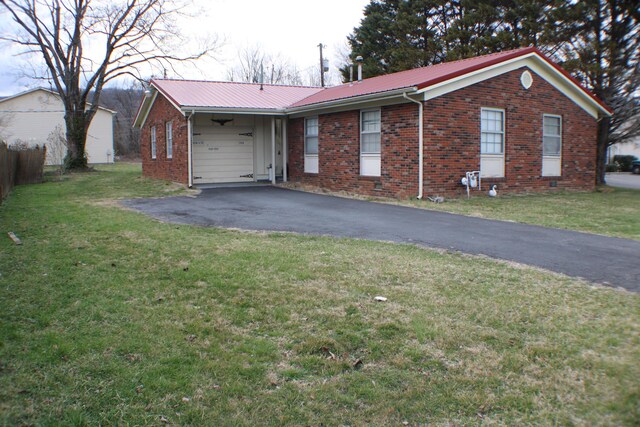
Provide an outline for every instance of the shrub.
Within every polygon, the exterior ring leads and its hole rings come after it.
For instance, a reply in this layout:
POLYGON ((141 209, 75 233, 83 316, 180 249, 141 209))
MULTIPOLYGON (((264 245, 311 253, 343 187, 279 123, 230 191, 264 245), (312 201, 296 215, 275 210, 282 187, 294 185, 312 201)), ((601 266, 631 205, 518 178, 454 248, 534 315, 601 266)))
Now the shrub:
POLYGON ((606 172, 619 172, 620 168, 620 165, 617 163, 610 163, 606 165, 606 172))
POLYGON ((615 155, 613 159, 615 163, 619 164, 621 173, 622 172, 630 172, 632 167, 632 162, 637 159, 635 156, 631 155, 615 155))

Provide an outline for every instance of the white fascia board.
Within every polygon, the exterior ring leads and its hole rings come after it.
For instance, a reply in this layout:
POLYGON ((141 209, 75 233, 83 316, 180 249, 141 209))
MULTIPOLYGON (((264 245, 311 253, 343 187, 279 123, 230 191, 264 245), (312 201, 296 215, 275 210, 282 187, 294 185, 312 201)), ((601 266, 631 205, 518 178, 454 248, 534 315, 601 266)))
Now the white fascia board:
POLYGON ((423 93, 425 101, 429 100, 472 85, 497 76, 523 67, 527 67, 536 73, 538 77, 542 78, 570 99, 597 120, 600 112, 608 116, 612 115, 573 82, 535 53, 530 54, 484 68, 468 74, 422 89, 417 93, 423 93))
MULTIPOLYGON (((59 92, 48 89, 40 87, 35 88, 31 89, 0 99, 0 103, 11 100, 39 91, 43 91, 48 93, 60 99, 59 92)), ((117 114, 117 112, 102 106, 98 106, 98 109, 111 113, 113 115, 117 114)), ((87 105, 91 106, 92 104, 87 102, 87 105)))
POLYGON ((43 91, 48 93, 54 95, 59 98, 59 94, 58 93, 48 89, 41 87, 38 87, 30 89, 18 93, 13 95, 8 96, 1 99, 0 98, 0 103, 12 100, 37 91, 43 91))
POLYGON ((352 110, 356 108, 379 106, 397 103, 403 103, 408 102, 403 97, 402 93, 415 93, 418 88, 411 86, 389 91, 381 92, 325 102, 298 107, 295 107, 284 110, 292 117, 301 117, 310 112, 326 114, 326 113, 352 110))
MULTIPOLYGON (((100 106, 98 106, 98 109, 101 110, 111 113, 113 115, 114 115, 118 114, 117 111, 113 110, 100 106)), ((89 105, 91 105, 90 103, 89 105)))
POLYGON ((177 105, 170 97, 166 95, 155 85, 152 82, 150 88, 153 88, 153 94, 149 103, 148 104, 148 108, 143 112, 143 110, 147 101, 149 98, 144 97, 143 105, 138 113, 138 115, 134 121, 134 128, 139 121, 139 117, 140 113, 145 114, 140 122, 139 128, 143 127, 145 123, 149 113, 154 103, 157 98, 158 93, 162 94, 163 97, 178 111, 182 112, 186 117, 186 115, 180 106, 177 105))
POLYGON ((286 112, 284 110, 268 109, 237 108, 222 108, 200 107, 183 106, 180 110, 186 115, 193 112, 197 113, 212 114, 227 114, 254 115, 277 116, 286 116, 286 112))
POLYGON ((151 109, 154 103, 158 93, 157 89, 150 98, 145 97, 145 98, 138 114, 134 120, 134 125, 132 126, 140 129, 143 127, 147 119, 151 109))

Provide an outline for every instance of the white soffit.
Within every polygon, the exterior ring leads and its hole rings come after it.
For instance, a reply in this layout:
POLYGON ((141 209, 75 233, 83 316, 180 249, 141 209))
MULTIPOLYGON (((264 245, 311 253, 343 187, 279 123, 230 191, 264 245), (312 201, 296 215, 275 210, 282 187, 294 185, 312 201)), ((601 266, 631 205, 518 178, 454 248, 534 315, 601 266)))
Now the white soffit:
POLYGON ((147 119, 151 109, 155 101, 158 94, 158 92, 156 89, 150 98, 145 95, 145 96, 142 102, 139 112, 134 121, 134 127, 141 128, 143 127, 147 119), (142 119, 140 121, 140 115, 142 115, 142 119))
POLYGON ((535 53, 526 55, 485 68, 424 88, 419 92, 424 92, 424 100, 426 101, 480 82, 523 67, 528 67, 534 73, 533 88, 536 84, 536 78, 542 78, 570 99, 594 118, 598 119, 600 111, 607 115, 610 114, 573 82, 535 53))

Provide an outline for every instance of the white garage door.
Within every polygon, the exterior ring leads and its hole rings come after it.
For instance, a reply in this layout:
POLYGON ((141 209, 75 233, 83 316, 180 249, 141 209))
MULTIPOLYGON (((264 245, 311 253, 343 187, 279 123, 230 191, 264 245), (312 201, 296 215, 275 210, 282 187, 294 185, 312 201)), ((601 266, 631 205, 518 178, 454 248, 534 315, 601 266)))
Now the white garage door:
POLYGON ((193 153, 194 183, 217 183, 253 181, 253 171, 254 167, 253 156, 253 132, 251 128, 227 127, 217 127, 213 128, 195 129, 193 139, 193 153))

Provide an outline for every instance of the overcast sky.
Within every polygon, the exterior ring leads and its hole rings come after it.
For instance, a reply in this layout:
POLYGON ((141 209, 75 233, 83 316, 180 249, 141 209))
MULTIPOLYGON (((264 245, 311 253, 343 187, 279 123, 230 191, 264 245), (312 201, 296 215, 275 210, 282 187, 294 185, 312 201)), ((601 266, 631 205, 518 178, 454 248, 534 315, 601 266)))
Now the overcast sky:
MULTIPOLYGON (((182 25, 183 32, 196 38, 207 33, 217 36, 225 44, 214 54, 215 59, 202 62, 195 68, 191 67, 181 72, 183 78, 214 80, 226 80, 228 68, 232 67, 237 60, 237 50, 246 46, 260 45, 269 54, 280 55, 298 67, 303 73, 311 67, 319 67, 318 44, 322 42, 326 47, 324 57, 329 59, 334 82, 338 82, 337 68, 337 50, 346 44, 346 38, 360 22, 363 16, 362 11, 369 0, 324 0, 316 2, 299 0, 194 0, 204 10, 198 17, 190 19, 182 25)), ((24 66, 20 57, 13 56, 16 52, 4 45, 0 52, 0 95, 9 95, 43 83, 26 81, 18 77, 24 66)), ((0 31, 7 32, 7 18, 5 14, 0 20, 0 31)))

